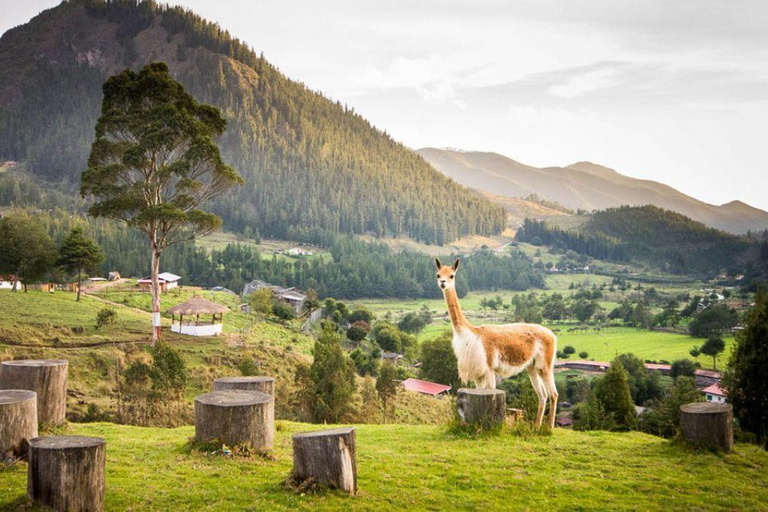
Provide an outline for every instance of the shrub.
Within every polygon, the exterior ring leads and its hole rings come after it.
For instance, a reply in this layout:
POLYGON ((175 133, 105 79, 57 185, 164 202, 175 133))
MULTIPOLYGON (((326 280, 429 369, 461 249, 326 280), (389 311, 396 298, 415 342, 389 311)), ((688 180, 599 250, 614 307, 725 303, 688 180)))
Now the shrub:
POLYGON ((574 347, 570 345, 566 345, 563 350, 564 353, 570 355, 570 354, 574 354, 576 352, 574 347))
POLYGON ((362 320, 358 320, 353 323, 347 331, 346 335, 348 339, 354 342, 358 342, 362 340, 367 336, 370 331, 370 325, 366 321, 362 320))
POLYGON ((461 384, 458 373, 457 361, 451 344, 452 336, 451 332, 447 332, 438 337, 423 342, 421 346, 421 376, 426 380, 452 386, 455 391, 461 384))
POLYGON ((673 362, 671 366, 671 377, 676 380, 677 378, 682 376, 689 377, 695 377, 696 366, 694 362, 688 359, 680 359, 673 362))
POLYGON ((272 313, 279 318, 283 320, 290 320, 296 318, 295 309, 288 304, 284 302, 280 301, 276 301, 272 306, 272 313))
POLYGON ((114 325, 116 322, 117 317, 117 313, 114 309, 108 308, 103 308, 98 312, 96 320, 96 328, 100 329, 103 327, 114 325))
POLYGON ((582 359, 586 359, 589 357, 588 352, 584 351, 582 351, 579 353, 579 357, 582 359))

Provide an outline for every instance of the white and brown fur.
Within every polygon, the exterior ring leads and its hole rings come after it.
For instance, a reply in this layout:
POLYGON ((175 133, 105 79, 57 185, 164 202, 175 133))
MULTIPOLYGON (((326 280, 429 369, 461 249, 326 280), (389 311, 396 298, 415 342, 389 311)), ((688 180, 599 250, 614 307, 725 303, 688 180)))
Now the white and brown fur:
POLYGON ((466 319, 461 310, 455 287, 456 275, 459 265, 458 258, 452 266, 443 266, 437 258, 437 281, 443 292, 453 327, 453 349, 458 361, 459 377, 464 382, 474 382, 477 388, 487 388, 494 389, 496 385, 496 375, 507 378, 526 370, 539 400, 539 404, 536 422, 537 427, 542 424, 547 398, 550 402, 549 424, 552 429, 554 425, 558 395, 554 377, 554 368, 556 348, 556 336, 550 329, 536 324, 517 323, 502 325, 491 325, 473 326, 466 319))

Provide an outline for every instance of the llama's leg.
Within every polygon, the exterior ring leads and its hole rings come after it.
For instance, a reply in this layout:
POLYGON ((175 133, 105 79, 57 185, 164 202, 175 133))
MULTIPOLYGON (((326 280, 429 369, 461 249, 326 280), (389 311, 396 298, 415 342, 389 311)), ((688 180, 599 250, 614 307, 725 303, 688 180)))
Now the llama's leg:
POLYGON ((543 381, 550 403, 549 420, 550 428, 554 428, 556 413, 557 409, 558 393, 554 376, 552 369, 540 370, 541 377, 543 381))
POLYGON ((485 388, 488 389, 496 389, 496 376, 494 371, 490 369, 486 372, 485 377, 485 384, 486 382, 485 388))
POLYGON ((527 369, 532 386, 538 397, 539 401, 536 422, 535 424, 537 428, 541 426, 546 405, 546 391, 542 380, 537 370, 531 366, 527 369))

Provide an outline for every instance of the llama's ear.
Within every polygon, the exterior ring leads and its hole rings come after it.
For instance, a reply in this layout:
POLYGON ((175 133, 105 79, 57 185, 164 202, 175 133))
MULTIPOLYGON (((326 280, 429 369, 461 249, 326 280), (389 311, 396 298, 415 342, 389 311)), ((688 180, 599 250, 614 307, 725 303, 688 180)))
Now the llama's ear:
POLYGON ((460 260, 457 258, 454 263, 453 266, 454 271, 455 271, 459 268, 460 260))
POLYGON ((442 268, 442 265, 439 259, 437 258, 435 258, 435 263, 438 270, 442 268))

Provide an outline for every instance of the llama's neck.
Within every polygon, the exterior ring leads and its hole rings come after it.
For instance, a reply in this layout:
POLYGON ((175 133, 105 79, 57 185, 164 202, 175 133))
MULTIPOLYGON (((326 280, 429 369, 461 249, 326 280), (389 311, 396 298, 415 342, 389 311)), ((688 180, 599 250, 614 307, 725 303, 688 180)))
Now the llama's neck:
POLYGON ((444 295, 448 310, 449 315, 451 319, 454 331, 458 331, 463 328, 470 327, 469 323, 463 315, 455 289, 450 289, 448 290, 444 290, 444 295))

